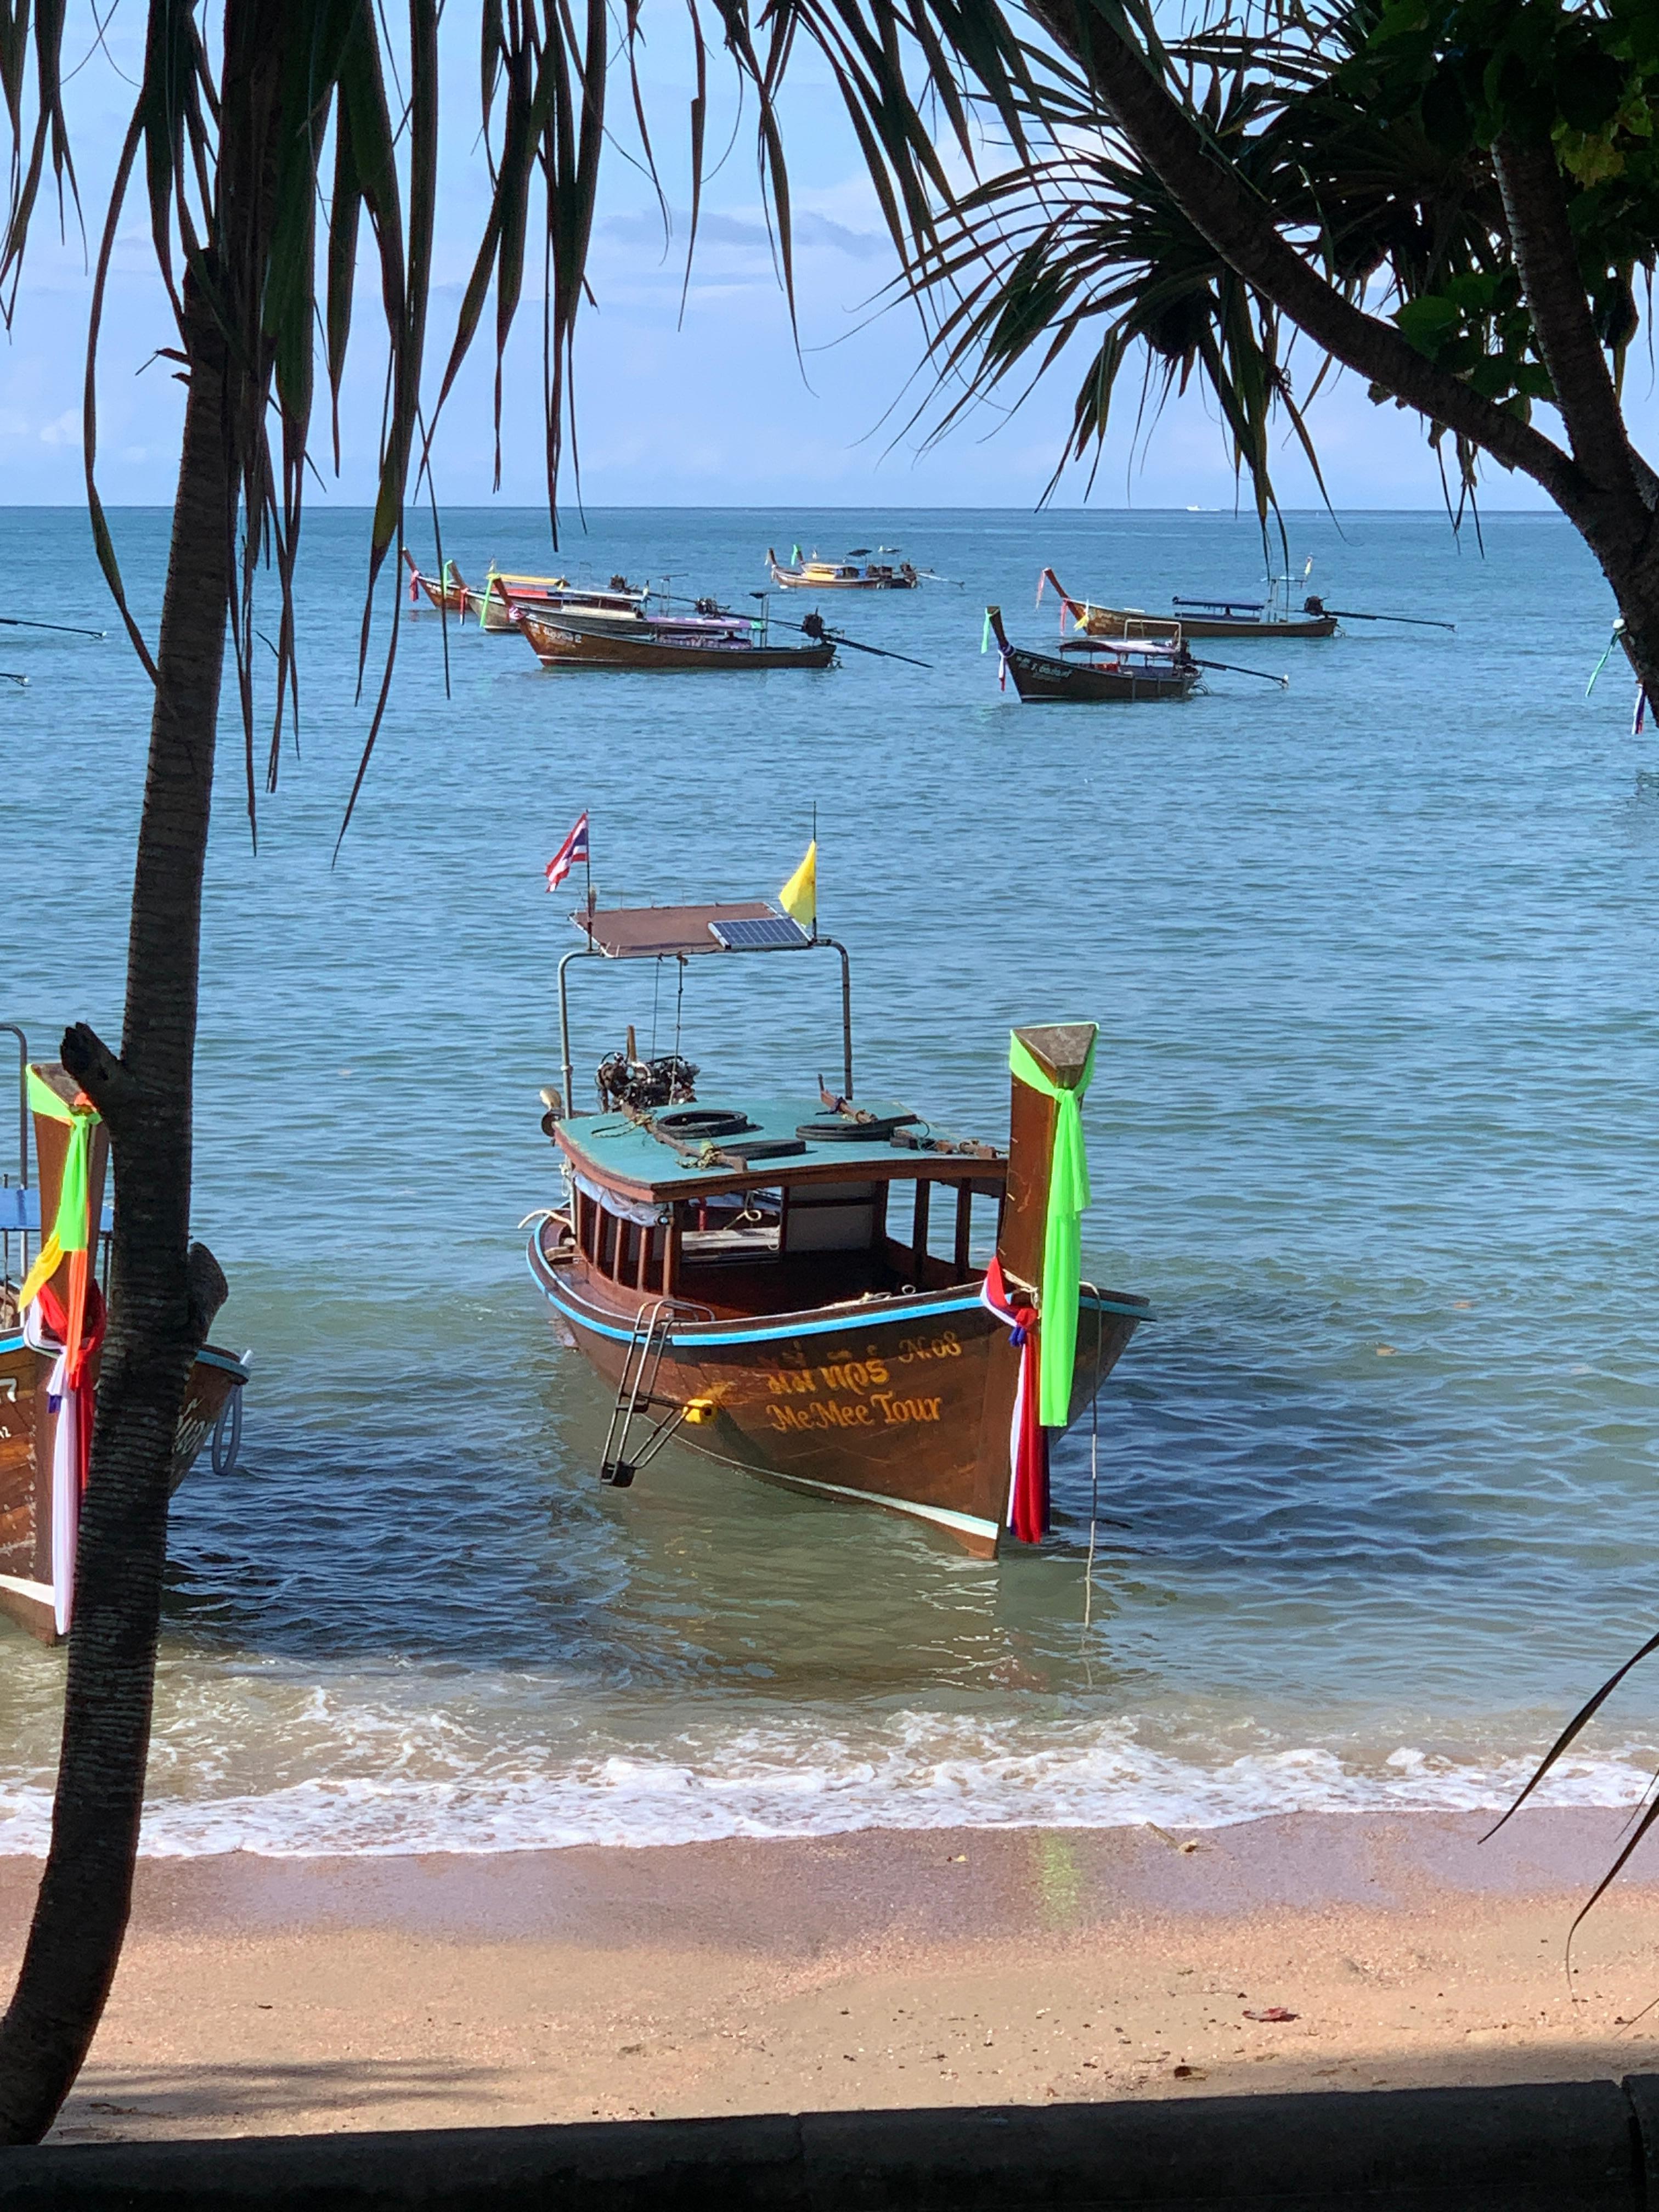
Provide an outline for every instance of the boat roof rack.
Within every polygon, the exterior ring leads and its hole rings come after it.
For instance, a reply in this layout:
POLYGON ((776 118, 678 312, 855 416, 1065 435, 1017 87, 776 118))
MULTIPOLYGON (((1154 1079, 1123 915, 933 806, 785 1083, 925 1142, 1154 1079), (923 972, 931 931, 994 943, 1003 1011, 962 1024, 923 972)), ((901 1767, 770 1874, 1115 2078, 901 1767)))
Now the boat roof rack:
POLYGON ((569 918, 593 951, 611 958, 663 958, 731 951, 791 951, 809 948, 817 939, 793 920, 762 900, 693 905, 576 910, 569 918))
POLYGON ((598 956, 609 960, 682 959, 702 954, 785 951, 824 949, 838 955, 842 971, 842 1092, 849 1101, 853 1096, 853 1054, 849 959, 846 948, 834 938, 808 931, 766 900, 749 900, 688 905, 579 908, 569 918, 585 943, 562 957, 557 968, 564 1114, 571 1112, 574 1090, 567 981, 573 965, 584 966, 598 956))

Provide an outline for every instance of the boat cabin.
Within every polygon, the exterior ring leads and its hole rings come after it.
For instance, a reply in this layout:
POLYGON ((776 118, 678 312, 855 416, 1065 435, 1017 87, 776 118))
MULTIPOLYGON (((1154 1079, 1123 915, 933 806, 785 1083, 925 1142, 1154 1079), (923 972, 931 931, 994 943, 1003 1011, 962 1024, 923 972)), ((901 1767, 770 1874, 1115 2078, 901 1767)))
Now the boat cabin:
POLYGON ((573 915, 587 944, 560 963, 564 1094, 551 1093, 544 1127, 562 1153, 569 1194, 568 1258, 592 1297, 624 1306, 658 1297, 724 1316, 774 1312, 976 1283, 997 1241, 1006 1180, 1006 1157, 994 1146, 939 1132, 897 1102, 853 1103, 849 973, 845 949, 757 901, 718 906, 629 908, 573 915), (573 1092, 568 978, 590 958, 676 960, 817 950, 836 951, 842 964, 842 1093, 765 1100, 688 1099, 684 1061, 620 1060, 641 1101, 656 1079, 659 1102, 623 1103, 602 1088, 599 1112, 575 1115, 563 1110, 573 1092))
POLYGON ((781 1311, 975 1283, 996 1243, 1007 1164, 988 1146, 957 1152, 927 1148, 949 1144, 896 1104, 882 1103, 863 1125, 806 1100, 666 1110, 644 1121, 612 1113, 560 1121, 555 1129, 570 1190, 573 1256, 595 1293, 611 1285, 619 1303, 658 1297, 727 1316, 781 1311))

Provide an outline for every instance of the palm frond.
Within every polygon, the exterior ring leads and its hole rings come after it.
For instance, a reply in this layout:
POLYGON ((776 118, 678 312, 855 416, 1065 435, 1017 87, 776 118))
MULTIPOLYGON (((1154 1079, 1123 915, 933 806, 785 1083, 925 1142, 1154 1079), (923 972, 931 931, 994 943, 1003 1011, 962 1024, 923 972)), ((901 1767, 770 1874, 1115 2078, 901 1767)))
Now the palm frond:
POLYGON ((49 160, 61 211, 66 189, 78 209, 78 198, 69 135, 63 110, 61 60, 65 15, 64 0, 6 0, 0 6, 0 88, 10 134, 9 206, 3 243, 0 243, 0 317, 10 328, 31 221, 49 160), (25 125, 24 80, 31 55, 35 70, 34 117, 32 129, 25 125))

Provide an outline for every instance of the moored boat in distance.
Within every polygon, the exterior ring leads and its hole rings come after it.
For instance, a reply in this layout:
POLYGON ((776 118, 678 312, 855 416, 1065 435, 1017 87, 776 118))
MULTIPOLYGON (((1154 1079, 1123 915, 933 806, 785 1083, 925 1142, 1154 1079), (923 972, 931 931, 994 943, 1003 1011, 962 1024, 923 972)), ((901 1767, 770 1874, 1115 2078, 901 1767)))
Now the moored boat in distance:
POLYGON ((803 645, 772 644, 765 618, 722 614, 642 617, 630 623, 596 620, 583 611, 555 610, 514 601, 511 617, 545 668, 571 671, 612 670, 656 672, 763 672, 792 669, 822 670, 835 664, 836 643, 814 615, 799 626, 808 634, 803 645))
POLYGON ((792 564, 781 562, 774 549, 768 548, 767 567, 773 581, 781 590, 908 590, 918 588, 922 578, 908 561, 894 565, 872 562, 861 566, 854 560, 836 561, 803 556, 796 547, 792 564))
POLYGON ((652 594, 647 587, 634 587, 623 575, 613 575, 606 588, 574 586, 563 578, 544 578, 504 574, 491 567, 483 589, 469 592, 469 605, 480 628, 492 634, 509 634, 515 626, 511 611, 515 605, 550 613, 580 613, 590 620, 630 623, 641 619, 652 594))
POLYGON ((848 952, 761 902, 577 913, 585 943, 559 966, 562 1088, 542 1093, 566 1187, 564 1200, 535 1217, 527 1262, 555 1319, 616 1395, 609 1431, 598 1455, 602 1479, 626 1488, 672 1437, 724 1465, 828 1500, 866 1504, 916 1520, 986 1559, 1010 1535, 1036 1541, 1048 1528, 1047 1439, 1086 1410, 1151 1308, 1146 1299, 1079 1282, 1076 1218, 1086 1198, 1079 1111, 1093 1069, 1095 1025, 1074 1023, 1012 1033, 1011 1127, 1007 1147, 945 1133, 896 1101, 854 1104, 848 952), (595 960, 671 959, 824 950, 842 962, 842 1056, 840 1092, 782 1085, 775 1096, 696 1102, 696 1067, 676 1055, 641 1063, 629 1048, 600 1063, 598 1114, 574 1112, 568 979, 595 960))
POLYGON ((1025 703, 1127 703, 1188 699, 1200 683, 1202 671, 1187 651, 1177 624, 1173 636, 1096 638, 1085 635, 1065 641, 1057 654, 1012 644, 1007 636, 1000 606, 987 608, 987 629, 999 648, 1000 677, 1012 677, 1018 696, 1025 703))
POLYGON ((514 603, 557 611, 578 610, 594 620, 632 622, 641 619, 651 596, 648 587, 635 587, 623 576, 613 574, 607 587, 579 587, 562 576, 507 574, 490 566, 483 588, 469 586, 453 560, 446 558, 441 577, 428 576, 420 568, 411 550, 404 549, 410 575, 410 597, 416 602, 423 595, 436 610, 462 617, 471 612, 480 628, 491 634, 510 634, 514 627, 510 611, 514 603))
POLYGON ((1138 640, 1155 638, 1176 629, 1185 638, 1324 639, 1335 634, 1338 617, 1325 611, 1318 599, 1309 596, 1300 614, 1291 614, 1279 589, 1267 601, 1173 598, 1174 615, 1163 617, 1136 608, 1107 606, 1066 593, 1051 567, 1039 578, 1039 602, 1045 585, 1052 585, 1080 633, 1095 638, 1138 640))
POLYGON ((470 592, 453 561, 446 558, 441 576, 433 578, 422 572, 411 550, 405 546, 403 555, 410 572, 410 599, 417 605, 422 594, 435 610, 461 617, 467 611, 470 592))
MULTIPOLYGON (((37 1180, 29 1186, 27 1125, 21 1133, 18 1181, 0 1186, 0 1610, 46 1644, 59 1643, 71 1622, 79 1510, 102 1334, 107 1244, 103 1195, 108 1165, 107 1133, 58 1063, 28 1064, 24 1046, 26 1082, 33 1126, 37 1180), (40 1278, 43 1221, 64 1249, 52 1272, 40 1278), (85 1347, 81 1388, 66 1389, 68 1355, 76 1343, 85 1347)), ((205 1344, 193 1363, 174 1443, 168 1486, 175 1491, 210 1440, 219 1472, 233 1465, 240 1431, 240 1393, 249 1378, 246 1359, 205 1344)))

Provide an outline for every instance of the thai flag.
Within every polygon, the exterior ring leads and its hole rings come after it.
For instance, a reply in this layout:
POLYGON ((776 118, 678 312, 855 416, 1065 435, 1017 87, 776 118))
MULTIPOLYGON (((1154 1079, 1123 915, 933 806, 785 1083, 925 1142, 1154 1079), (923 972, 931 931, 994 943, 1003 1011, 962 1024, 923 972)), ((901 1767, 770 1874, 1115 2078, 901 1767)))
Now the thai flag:
POLYGON ((556 891, 577 864, 586 865, 590 858, 588 838, 589 817, 584 811, 546 868, 546 887, 549 893, 556 891))

